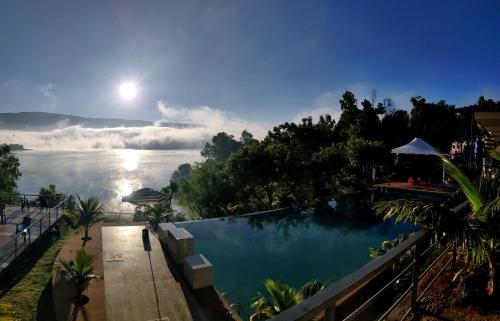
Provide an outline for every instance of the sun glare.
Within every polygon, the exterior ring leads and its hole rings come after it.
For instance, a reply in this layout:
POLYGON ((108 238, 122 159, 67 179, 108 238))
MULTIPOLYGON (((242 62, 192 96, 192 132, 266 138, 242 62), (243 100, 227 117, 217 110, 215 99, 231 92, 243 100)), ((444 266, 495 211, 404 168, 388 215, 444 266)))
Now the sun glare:
POLYGON ((134 99, 137 95, 138 91, 137 85, 135 83, 131 82, 125 82, 120 85, 118 89, 120 97, 124 100, 130 100, 134 99))

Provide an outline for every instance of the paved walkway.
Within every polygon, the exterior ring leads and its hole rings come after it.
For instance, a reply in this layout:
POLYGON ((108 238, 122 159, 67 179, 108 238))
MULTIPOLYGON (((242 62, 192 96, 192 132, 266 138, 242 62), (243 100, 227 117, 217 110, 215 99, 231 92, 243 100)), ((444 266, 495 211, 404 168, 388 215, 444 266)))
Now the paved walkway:
POLYGON ((142 237, 142 226, 102 226, 102 233, 104 276, 106 303, 106 316, 108 321, 119 321, 138 320, 145 321, 152 320, 187 321, 193 320, 186 298, 181 287, 172 274, 168 266, 160 244, 156 237, 150 234, 150 245, 144 245, 142 237))

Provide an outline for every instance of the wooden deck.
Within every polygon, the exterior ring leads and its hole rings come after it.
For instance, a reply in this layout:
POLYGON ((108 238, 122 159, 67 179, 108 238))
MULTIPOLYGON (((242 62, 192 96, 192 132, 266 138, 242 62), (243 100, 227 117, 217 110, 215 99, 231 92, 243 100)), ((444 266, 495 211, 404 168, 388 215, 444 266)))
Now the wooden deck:
POLYGON ((150 233, 150 243, 145 245, 142 238, 142 226, 102 226, 102 235, 105 295, 106 299, 106 317, 107 321, 146 320, 188 321, 199 320, 199 314, 193 311, 193 304, 185 294, 180 284, 170 271, 167 261, 160 244, 156 237, 150 233))

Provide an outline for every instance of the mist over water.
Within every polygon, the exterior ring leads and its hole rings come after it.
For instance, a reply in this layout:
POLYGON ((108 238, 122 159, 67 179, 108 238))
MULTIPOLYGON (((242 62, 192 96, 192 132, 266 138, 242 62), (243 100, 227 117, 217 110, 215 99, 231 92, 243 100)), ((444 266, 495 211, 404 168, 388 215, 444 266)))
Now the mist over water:
POLYGON ((64 151, 40 151, 36 150, 15 152, 20 162, 22 175, 18 182, 18 192, 32 194, 38 193, 40 187, 55 184, 58 190, 68 194, 78 194, 82 196, 95 196, 101 199, 106 211, 119 211, 132 212, 135 207, 130 204, 121 202, 123 196, 139 188, 145 187, 160 188, 167 185, 174 170, 182 163, 200 161, 199 149, 193 150, 145 150, 123 149, 103 149, 101 150, 64 151))

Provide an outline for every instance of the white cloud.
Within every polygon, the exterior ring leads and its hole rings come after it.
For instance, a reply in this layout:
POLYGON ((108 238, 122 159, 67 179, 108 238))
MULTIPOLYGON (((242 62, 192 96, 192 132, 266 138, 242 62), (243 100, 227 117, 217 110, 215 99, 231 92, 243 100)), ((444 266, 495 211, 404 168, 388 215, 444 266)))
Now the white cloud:
POLYGON ((214 134, 218 132, 223 131, 238 136, 244 130, 251 132, 255 137, 260 139, 265 136, 271 125, 264 122, 254 122, 248 121, 240 117, 233 113, 207 106, 197 106, 188 108, 170 105, 165 101, 161 100, 157 102, 157 107, 164 117, 155 124, 163 122, 179 122, 195 124, 214 134))
POLYGON ((42 96, 44 97, 44 101, 42 104, 42 109, 46 111, 54 111, 56 108, 57 102, 57 98, 55 94, 54 93, 55 88, 53 84, 51 83, 47 83, 46 85, 42 86, 39 87, 39 91, 42 96))
POLYGON ((304 118, 311 116, 316 122, 319 118, 319 116, 327 114, 331 115, 337 122, 340 116, 341 112, 339 104, 339 97, 331 91, 327 91, 316 98, 312 107, 307 108, 299 112, 293 119, 294 122, 300 122, 304 118))

